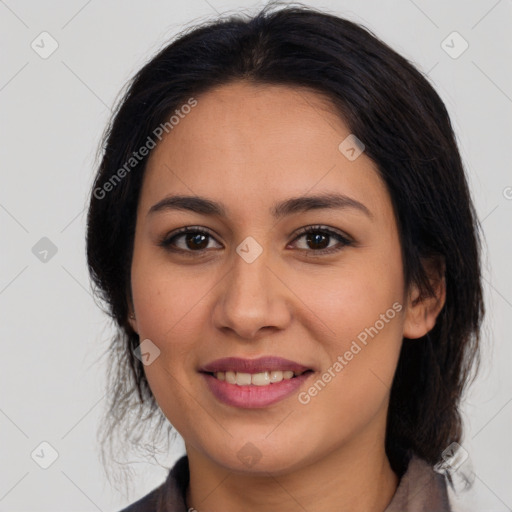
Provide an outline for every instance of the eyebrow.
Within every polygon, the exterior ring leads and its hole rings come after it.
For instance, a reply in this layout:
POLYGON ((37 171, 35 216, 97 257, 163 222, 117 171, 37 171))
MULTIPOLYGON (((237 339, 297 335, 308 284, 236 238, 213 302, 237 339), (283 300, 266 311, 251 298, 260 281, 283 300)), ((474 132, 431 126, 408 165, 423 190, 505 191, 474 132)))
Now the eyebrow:
MULTIPOLYGON (((332 193, 327 193, 316 195, 295 197, 276 204, 271 209, 271 214, 276 220, 290 215, 318 209, 352 209, 363 213, 370 218, 374 219, 373 215, 367 207, 362 203, 354 199, 342 194, 332 193)), ((189 211, 200 214, 212 216, 227 217, 226 210, 223 204, 200 196, 176 195, 166 197, 155 204, 149 210, 147 215, 153 214, 157 212, 173 210, 180 210, 189 211)))

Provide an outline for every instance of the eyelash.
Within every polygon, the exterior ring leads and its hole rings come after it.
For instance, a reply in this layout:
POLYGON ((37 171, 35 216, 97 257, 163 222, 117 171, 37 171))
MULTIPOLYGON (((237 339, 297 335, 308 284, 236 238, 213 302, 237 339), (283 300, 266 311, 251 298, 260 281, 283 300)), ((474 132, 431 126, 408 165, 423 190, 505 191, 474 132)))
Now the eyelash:
MULTIPOLYGON (((349 246, 353 245, 353 241, 347 237, 329 228, 319 225, 307 226, 301 229, 293 241, 294 243, 303 236, 312 233, 318 233, 325 234, 338 240, 341 245, 333 247, 317 250, 300 249, 301 251, 312 252, 315 256, 331 254, 342 250, 345 246, 349 246)), ((208 249, 203 249, 194 251, 173 247, 173 241, 185 234, 204 234, 214 239, 212 234, 206 229, 192 226, 187 226, 176 231, 169 236, 164 236, 158 243, 159 246, 163 247, 167 250, 173 252, 179 252, 192 257, 205 254, 208 249)))

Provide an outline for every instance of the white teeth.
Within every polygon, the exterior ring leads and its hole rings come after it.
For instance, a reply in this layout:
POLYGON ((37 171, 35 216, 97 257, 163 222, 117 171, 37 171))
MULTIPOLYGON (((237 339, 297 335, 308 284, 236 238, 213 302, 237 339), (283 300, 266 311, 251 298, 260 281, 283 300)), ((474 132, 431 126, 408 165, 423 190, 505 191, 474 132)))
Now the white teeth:
POLYGON ((270 384, 270 377, 269 372, 264 372, 262 373, 252 374, 251 381, 252 384, 258 386, 264 386, 270 384))
MULTIPOLYGON (((225 381, 231 384, 236 384, 240 386, 254 385, 259 386, 264 386, 280 382, 284 379, 288 380, 294 377, 294 372, 289 370, 285 371, 267 371, 253 374, 241 372, 225 371, 227 372, 215 372, 214 375, 218 380, 225 381)), ((299 375, 303 372, 296 372, 299 375)))
POLYGON ((251 374, 247 373, 236 372, 236 384, 240 385, 241 386, 246 386, 251 384, 251 374))
POLYGON ((284 377, 283 372, 279 371, 272 371, 270 374, 270 382, 273 383, 279 382, 284 379, 282 378, 284 377))

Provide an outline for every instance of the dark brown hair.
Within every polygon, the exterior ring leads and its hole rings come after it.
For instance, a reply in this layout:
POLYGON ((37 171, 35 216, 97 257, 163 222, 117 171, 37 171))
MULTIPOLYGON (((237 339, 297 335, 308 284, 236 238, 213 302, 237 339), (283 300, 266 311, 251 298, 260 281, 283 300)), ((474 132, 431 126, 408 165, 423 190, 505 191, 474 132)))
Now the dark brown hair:
MULTIPOLYGON (((239 15, 208 22, 186 31, 152 58, 132 79, 104 137, 104 152, 91 193, 87 229, 87 259, 96 292, 104 303, 118 330, 109 350, 113 365, 104 440, 109 438, 119 422, 133 413, 139 426, 142 412, 163 420, 146 380, 142 364, 132 353, 141 341, 127 321, 130 299, 130 274, 137 206, 147 158, 142 158, 118 179, 120 170, 132 156, 179 106, 213 87, 241 79, 257 84, 283 84, 311 89, 329 98, 334 108, 356 137, 364 143, 366 155, 374 161, 390 195, 399 228, 406 285, 418 284, 424 297, 432 293, 424 263, 435 258, 443 262, 447 293, 445 304, 432 331, 419 340, 404 340, 391 392, 385 448, 393 469, 401 475, 413 453, 435 466, 445 448, 462 439, 462 423, 459 406, 462 394, 478 364, 480 328, 484 312, 481 283, 479 228, 449 116, 443 102, 423 74, 364 27, 340 17, 303 6, 274 9, 272 3, 252 17, 239 15)), ((127 438, 134 432, 128 427, 127 438)))

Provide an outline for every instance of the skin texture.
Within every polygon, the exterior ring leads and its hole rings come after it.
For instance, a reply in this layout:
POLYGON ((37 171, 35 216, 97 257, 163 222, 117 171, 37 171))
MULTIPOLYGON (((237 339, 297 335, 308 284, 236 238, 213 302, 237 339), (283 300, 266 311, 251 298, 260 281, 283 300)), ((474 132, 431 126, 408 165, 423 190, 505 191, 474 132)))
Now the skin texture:
POLYGON ((131 279, 135 318, 129 321, 142 340, 150 339, 162 352, 144 371, 160 408, 184 438, 189 458, 191 477, 186 506, 214 512, 279 510, 283 512, 303 510, 383 511, 391 500, 399 481, 385 455, 384 442, 389 394, 403 338, 420 338, 432 328, 446 297, 442 280, 436 298, 416 302, 417 289, 405 290, 398 231, 389 195, 372 161, 364 153, 352 162, 337 147, 351 132, 320 94, 305 89, 234 82, 217 88, 197 97, 198 105, 154 148, 147 165, 138 207, 131 279), (299 391, 307 390, 351 345, 365 328, 372 326, 397 302, 403 307, 307 405, 299 402, 296 393, 266 408, 244 409, 221 404, 209 391, 198 368, 218 358, 232 356, 252 359, 271 354, 293 360, 316 370, 299 391), (270 214, 273 204, 293 197, 340 192, 366 205, 372 218, 354 208, 301 211, 277 220, 270 214), (147 213, 154 204, 170 194, 197 195, 223 203, 227 216, 220 217, 179 210, 147 213), (176 253, 158 245, 159 240, 186 226, 199 226, 212 232, 201 255, 183 236, 174 243, 188 254, 176 253), (296 231, 307 225, 329 227, 354 241, 345 247, 333 237, 316 243, 296 231), (254 262, 248 264, 235 250, 248 235, 254 238, 264 250, 254 262), (250 441, 261 457, 249 467, 237 454, 250 441), (342 248, 330 254, 316 255, 325 246, 342 248))

